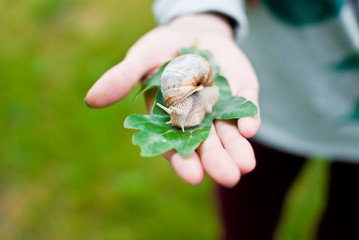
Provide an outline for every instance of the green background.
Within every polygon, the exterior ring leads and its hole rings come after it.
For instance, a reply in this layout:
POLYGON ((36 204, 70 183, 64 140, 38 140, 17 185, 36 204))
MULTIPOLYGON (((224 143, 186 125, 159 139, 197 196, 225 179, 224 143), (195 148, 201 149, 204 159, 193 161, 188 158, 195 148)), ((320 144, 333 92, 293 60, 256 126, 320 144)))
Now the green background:
MULTIPOLYGON (((141 158, 139 147, 131 145, 131 136, 136 131, 124 129, 123 122, 127 115, 134 113, 146 113, 143 100, 132 101, 140 86, 121 102, 105 109, 95 110, 86 107, 83 100, 88 89, 106 70, 121 60, 130 46, 143 34, 155 26, 150 7, 151 0, 30 0, 1 0, 0 5, 0 226, 0 239, 126 239, 216 239, 222 234, 214 183, 207 177, 203 185, 195 187, 185 183, 176 176, 165 159, 161 157, 141 158)), ((326 190, 327 163, 320 161, 310 161, 288 196, 281 224, 276 234, 278 239, 309 239, 313 233, 325 198, 326 190)))

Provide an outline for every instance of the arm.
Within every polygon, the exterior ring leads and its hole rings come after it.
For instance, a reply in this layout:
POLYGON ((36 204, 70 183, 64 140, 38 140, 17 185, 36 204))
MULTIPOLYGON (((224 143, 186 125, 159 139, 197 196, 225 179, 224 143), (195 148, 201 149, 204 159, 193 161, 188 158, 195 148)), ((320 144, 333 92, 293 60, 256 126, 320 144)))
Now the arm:
MULTIPOLYGON (((247 58, 234 42, 232 28, 224 18, 217 14, 206 13, 202 14, 194 14, 181 16, 176 18, 166 25, 158 27, 148 33, 141 38, 131 47, 123 61, 109 70, 95 83, 86 96, 86 101, 89 106, 96 108, 104 107, 119 101, 128 94, 138 81, 158 68, 165 62, 177 56, 180 49, 192 45, 197 39, 202 49, 208 49, 213 53, 215 60, 221 67, 221 72, 228 80, 233 94, 243 96, 257 104, 258 94, 258 84, 256 76, 247 58)), ((253 118, 244 118, 237 121, 215 121, 207 140, 201 144, 197 151, 185 159, 173 150, 164 154, 165 158, 169 160, 175 172, 184 180, 194 185, 201 184, 206 173, 217 182, 225 186, 233 186, 239 181, 241 173, 250 172, 255 166, 254 154, 250 144, 246 138, 252 137, 258 130, 260 123, 260 118, 258 116, 253 118)))

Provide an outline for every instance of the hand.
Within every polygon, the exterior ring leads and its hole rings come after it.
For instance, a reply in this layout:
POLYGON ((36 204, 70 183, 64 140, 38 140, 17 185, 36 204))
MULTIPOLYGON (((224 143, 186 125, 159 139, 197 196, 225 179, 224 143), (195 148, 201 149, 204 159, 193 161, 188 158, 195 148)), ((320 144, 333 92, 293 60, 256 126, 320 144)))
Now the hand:
MULTIPOLYGON (((242 96, 252 101, 258 106, 258 96, 259 86, 254 70, 246 57, 233 40, 232 30, 227 21, 219 15, 213 14, 198 14, 196 15, 188 15, 177 18, 167 25, 156 28, 142 37, 131 47, 123 61, 106 72, 93 86, 87 94, 86 101, 89 106, 95 108, 101 108, 117 102, 127 95, 140 79, 144 78, 158 69, 161 65, 177 56, 181 48, 192 46, 197 40, 201 49, 208 49, 212 52, 214 59, 221 68, 221 73, 229 82, 233 95, 242 96)), ((172 167, 179 177, 190 184, 195 185, 201 184, 206 173, 219 184, 226 186, 234 186, 239 180, 241 175, 252 171, 255 166, 255 157, 251 146, 247 139, 255 135, 260 125, 260 116, 250 118, 243 118, 236 121, 230 121, 216 120, 206 141, 202 143, 198 149, 188 157, 184 158, 174 150, 166 152, 162 155, 170 161, 172 167)))

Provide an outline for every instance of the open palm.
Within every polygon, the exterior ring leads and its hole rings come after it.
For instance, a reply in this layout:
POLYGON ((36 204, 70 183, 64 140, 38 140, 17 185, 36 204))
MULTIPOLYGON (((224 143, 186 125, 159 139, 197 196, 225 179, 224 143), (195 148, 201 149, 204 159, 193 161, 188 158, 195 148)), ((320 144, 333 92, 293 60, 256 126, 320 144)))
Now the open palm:
MULTIPOLYGON (((233 40, 232 31, 226 20, 216 14, 200 14, 196 15, 189 15, 177 18, 168 25, 156 28, 145 35, 131 47, 123 61, 106 72, 93 86, 86 95, 86 103, 93 108, 102 108, 119 101, 128 94, 138 81, 153 73, 164 63, 178 56, 180 48, 191 46, 196 41, 200 43, 200 47, 211 51, 215 60, 221 68, 221 75, 227 78, 234 96, 242 96, 252 101, 258 105, 258 82, 251 64, 233 40)), ((251 146, 247 139, 255 135, 260 125, 260 118, 258 114, 256 117, 239 119, 238 121, 228 121, 216 120, 206 141, 201 144, 197 150, 188 157, 184 158, 174 150, 169 151, 163 154, 170 162, 172 167, 179 177, 193 185, 197 185, 202 182, 206 173, 219 184, 226 186, 233 186, 239 181, 241 174, 251 172, 255 166, 255 157, 251 146)), ((154 99, 148 101, 150 107, 154 99)))

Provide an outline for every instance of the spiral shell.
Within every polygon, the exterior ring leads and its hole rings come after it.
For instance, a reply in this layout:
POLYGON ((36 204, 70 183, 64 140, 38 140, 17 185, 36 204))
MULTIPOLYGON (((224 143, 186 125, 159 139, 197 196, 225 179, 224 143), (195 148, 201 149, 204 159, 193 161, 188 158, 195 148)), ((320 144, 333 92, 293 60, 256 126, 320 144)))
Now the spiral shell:
POLYGON ((186 54, 173 59, 166 67, 163 72, 161 78, 161 89, 163 97, 167 107, 164 106, 159 103, 156 104, 171 116, 169 124, 181 128, 184 133, 184 127, 193 127, 199 125, 203 120, 206 114, 212 112, 212 109, 219 99, 219 90, 217 86, 212 86, 214 80, 212 67, 203 57, 193 54, 186 54))
POLYGON ((161 81, 161 89, 165 103, 169 107, 177 104, 184 99, 196 91, 200 88, 210 86, 213 84, 213 71, 211 66, 206 59, 198 55, 192 54, 186 54, 178 57, 174 59, 167 65, 162 74, 161 81))

